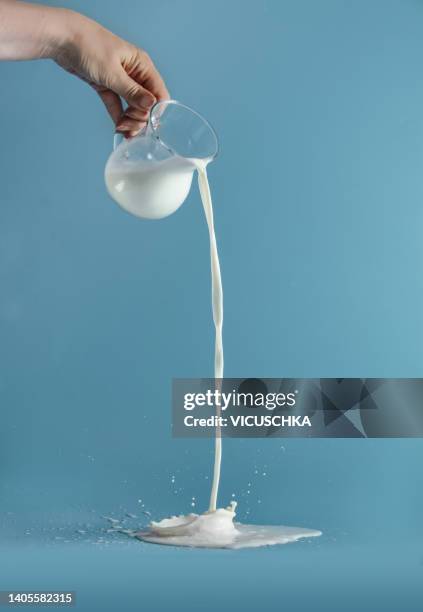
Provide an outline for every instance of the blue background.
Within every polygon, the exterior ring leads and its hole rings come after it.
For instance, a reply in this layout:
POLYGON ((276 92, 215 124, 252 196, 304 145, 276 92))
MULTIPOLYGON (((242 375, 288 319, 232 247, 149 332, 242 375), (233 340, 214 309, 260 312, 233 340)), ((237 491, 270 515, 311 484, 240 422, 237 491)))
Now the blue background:
MULTIPOLYGON (((128 527, 146 523, 145 508, 156 518, 189 510, 194 495, 200 512, 207 506, 211 474, 212 442, 170 439, 170 378, 212 376, 213 349, 207 232, 196 188, 180 211, 161 222, 142 222, 122 212, 106 195, 102 172, 111 147, 112 127, 98 98, 87 86, 49 62, 1 63, 0 242, 0 474, 1 518, 0 589, 76 589, 79 610, 237 609, 304 610, 420 610, 423 579, 421 440, 225 440, 221 503, 226 504, 235 492, 241 520, 299 525, 324 530, 320 540, 255 551, 200 551, 154 547, 104 532, 104 515, 120 518, 130 511, 140 518, 127 520, 128 527)), ((423 3, 416 0, 188 1, 92 1, 66 3, 148 50, 167 81, 172 96, 199 110, 216 126, 222 151, 210 171, 225 293, 226 376, 308 377, 333 376, 419 377, 423 375, 423 173, 423 3)))

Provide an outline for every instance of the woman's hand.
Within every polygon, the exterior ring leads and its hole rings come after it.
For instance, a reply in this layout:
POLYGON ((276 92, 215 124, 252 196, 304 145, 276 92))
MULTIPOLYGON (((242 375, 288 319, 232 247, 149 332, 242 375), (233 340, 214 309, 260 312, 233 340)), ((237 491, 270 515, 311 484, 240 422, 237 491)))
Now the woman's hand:
POLYGON ((116 125, 116 129, 132 136, 140 130, 147 120, 149 110, 156 100, 168 99, 169 94, 160 75, 146 52, 116 36, 95 22, 77 13, 64 10, 62 29, 62 36, 56 44, 51 57, 62 67, 89 83, 98 93, 116 125), (128 106, 123 113, 121 97, 127 102, 128 106))
POLYGON ((0 0, 0 59, 26 59, 51 58, 64 69, 85 81, 95 89, 104 103, 116 126, 116 130, 131 136, 135 135, 146 123, 151 106, 157 101, 170 98, 163 80, 146 52, 121 39, 94 21, 74 11, 6 0, 0 0), (123 109, 121 97, 127 102, 127 109, 123 109))

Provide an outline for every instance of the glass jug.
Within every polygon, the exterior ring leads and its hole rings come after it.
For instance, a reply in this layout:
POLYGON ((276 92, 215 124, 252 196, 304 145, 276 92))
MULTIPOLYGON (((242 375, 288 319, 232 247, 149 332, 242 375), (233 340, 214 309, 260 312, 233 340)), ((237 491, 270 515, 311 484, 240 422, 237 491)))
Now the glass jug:
POLYGON ((218 141, 214 130, 204 118, 192 109, 174 100, 157 102, 151 109, 148 124, 139 134, 133 138, 118 142, 119 135, 115 135, 115 147, 105 166, 105 181, 109 194, 124 210, 139 217, 149 219, 160 219, 172 214, 182 205, 189 193, 194 172, 199 162, 204 165, 214 159, 218 150, 218 141))

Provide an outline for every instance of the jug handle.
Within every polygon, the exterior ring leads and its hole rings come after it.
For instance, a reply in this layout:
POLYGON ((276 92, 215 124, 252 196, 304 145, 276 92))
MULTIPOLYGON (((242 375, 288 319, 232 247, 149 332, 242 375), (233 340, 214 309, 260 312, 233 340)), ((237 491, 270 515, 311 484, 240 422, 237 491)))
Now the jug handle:
POLYGON ((121 143, 124 139, 123 135, 120 133, 116 132, 114 135, 113 142, 113 151, 117 150, 116 149, 121 143))

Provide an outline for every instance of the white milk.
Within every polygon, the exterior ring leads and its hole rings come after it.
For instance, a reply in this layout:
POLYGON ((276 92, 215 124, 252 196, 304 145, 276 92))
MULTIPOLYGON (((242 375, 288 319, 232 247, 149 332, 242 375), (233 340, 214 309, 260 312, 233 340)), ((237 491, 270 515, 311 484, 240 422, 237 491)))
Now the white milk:
MULTIPOLYGON (((224 361, 222 332, 223 324, 223 292, 219 260, 216 239, 214 228, 213 210, 211 197, 206 168, 207 162, 202 162, 197 159, 196 164, 198 172, 198 183, 209 232, 211 267, 211 277, 212 309, 215 328, 215 345, 214 376, 216 380, 216 388, 220 388, 222 383, 220 381, 223 377, 224 361)), ((209 508, 209 512, 216 511, 218 490, 220 478, 222 451, 222 443, 220 426, 217 426, 215 434, 215 455, 212 487, 209 508)), ((219 418, 221 414, 220 406, 216 406, 216 413, 219 418)))
POLYGON ((165 519, 159 522, 151 522, 147 532, 124 532, 129 535, 147 542, 166 545, 205 548, 226 548, 235 549, 257 547, 293 542, 303 538, 315 537, 321 535, 320 531, 294 527, 280 526, 248 525, 234 522, 236 502, 232 502, 228 508, 220 508, 215 511, 199 515, 193 514, 165 519))
POLYGON ((105 173, 105 180, 107 188, 111 196, 124 210, 142 218, 153 219, 163 218, 175 212, 185 200, 190 190, 195 165, 191 161, 175 156, 160 161, 144 160, 136 160, 132 161, 128 159, 121 163, 112 156, 106 166, 105 173))
MULTIPOLYGON (((294 527, 247 525, 234 522, 236 502, 232 502, 228 508, 217 508, 217 499, 221 468, 222 448, 221 432, 218 426, 215 436, 215 453, 213 477, 209 508, 208 512, 199 515, 195 514, 176 516, 157 522, 151 521, 148 531, 131 532, 130 535, 151 543, 179 546, 217 548, 236 548, 255 547, 292 542, 305 537, 312 537, 321 535, 320 531, 294 527)), ((215 349, 214 372, 217 389, 223 376, 223 368, 224 364, 222 335, 223 317, 223 292, 217 246, 214 228, 212 200, 206 171, 207 161, 191 160, 197 168, 200 193, 209 231, 211 264, 212 308, 215 327, 215 349)), ((216 412, 220 417, 220 406, 216 406, 216 412)))

